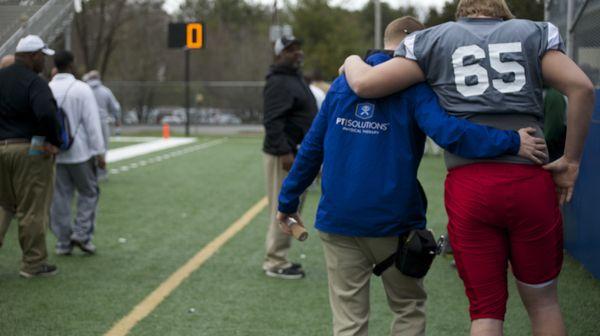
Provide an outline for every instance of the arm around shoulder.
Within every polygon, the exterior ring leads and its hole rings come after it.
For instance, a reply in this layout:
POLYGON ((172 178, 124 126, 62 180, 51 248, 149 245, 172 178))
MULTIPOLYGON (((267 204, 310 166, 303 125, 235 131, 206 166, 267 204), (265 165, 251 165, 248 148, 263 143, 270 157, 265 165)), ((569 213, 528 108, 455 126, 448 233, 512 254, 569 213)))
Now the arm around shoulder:
POLYGON ((506 154, 518 154, 520 143, 519 135, 514 131, 501 130, 486 126, 475 124, 467 120, 451 116, 439 105, 436 94, 426 85, 422 84, 413 87, 406 93, 413 105, 415 118, 420 128, 440 146, 452 153, 467 158, 483 158, 494 157, 506 154))
POLYGON ((373 67, 364 62, 359 56, 353 55, 347 58, 343 66, 343 70, 349 85, 356 94, 363 98, 376 98, 383 97, 407 88, 415 84, 425 80, 425 76, 418 64, 414 61, 400 57, 396 57, 386 62, 380 64, 373 67))

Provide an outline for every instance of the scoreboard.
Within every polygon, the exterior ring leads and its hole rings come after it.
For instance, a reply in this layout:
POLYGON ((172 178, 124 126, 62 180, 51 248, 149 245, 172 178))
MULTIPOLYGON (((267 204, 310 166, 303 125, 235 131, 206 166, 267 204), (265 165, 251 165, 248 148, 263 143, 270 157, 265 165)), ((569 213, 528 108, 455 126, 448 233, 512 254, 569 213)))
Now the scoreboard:
POLYGON ((178 49, 182 50, 185 57, 185 101, 184 101, 186 113, 185 133, 188 137, 190 134, 190 58, 191 50, 198 50, 204 48, 205 42, 204 24, 201 22, 187 22, 183 23, 169 23, 168 28, 168 48, 178 49))
POLYGON ((169 23, 168 30, 168 48, 185 48, 189 50, 198 49, 202 49, 204 46, 204 24, 201 22, 187 22, 185 23, 169 23))

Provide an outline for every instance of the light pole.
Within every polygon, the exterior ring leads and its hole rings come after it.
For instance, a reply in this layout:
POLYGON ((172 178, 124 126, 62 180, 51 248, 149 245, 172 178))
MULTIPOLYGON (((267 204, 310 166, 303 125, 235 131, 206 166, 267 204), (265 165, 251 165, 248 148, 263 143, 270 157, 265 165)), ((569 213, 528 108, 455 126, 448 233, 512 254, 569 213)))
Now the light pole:
POLYGON ((572 59, 574 59, 574 39, 573 24, 575 5, 574 0, 567 0, 567 16, 566 25, 567 29, 566 35, 566 39, 567 55, 572 59))
POLYGON ((382 39, 381 34, 381 5, 380 0, 373 0, 374 2, 374 48, 377 49, 381 49, 381 43, 382 39))

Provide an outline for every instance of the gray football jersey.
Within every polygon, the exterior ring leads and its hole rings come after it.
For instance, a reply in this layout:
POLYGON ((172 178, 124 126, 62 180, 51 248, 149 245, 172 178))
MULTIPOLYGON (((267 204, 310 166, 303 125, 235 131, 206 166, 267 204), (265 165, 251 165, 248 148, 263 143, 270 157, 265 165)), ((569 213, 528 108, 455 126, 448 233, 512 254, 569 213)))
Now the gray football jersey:
MULTIPOLYGON (((516 19, 504 21, 497 19, 464 18, 454 22, 450 22, 410 34, 396 50, 396 55, 417 61, 426 76, 428 82, 439 97, 440 104, 452 115, 469 119, 470 121, 503 129, 517 129, 530 126, 538 128, 540 137, 543 123, 543 82, 541 68, 541 59, 546 52, 551 49, 563 51, 563 44, 557 28, 550 23, 516 19)), ((446 153, 448 168, 472 162, 446 153)), ((493 161, 531 163, 515 156, 503 156, 493 161)))

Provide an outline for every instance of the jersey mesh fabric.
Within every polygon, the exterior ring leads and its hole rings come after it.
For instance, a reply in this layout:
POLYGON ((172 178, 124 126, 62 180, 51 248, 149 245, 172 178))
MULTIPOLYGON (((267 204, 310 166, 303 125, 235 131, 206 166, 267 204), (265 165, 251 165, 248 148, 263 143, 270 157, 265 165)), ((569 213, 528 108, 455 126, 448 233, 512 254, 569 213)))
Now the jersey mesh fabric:
MULTIPOLYGON (((550 23, 525 20, 474 19, 464 18, 456 22, 451 22, 414 33, 407 38, 396 51, 395 55, 415 60, 426 75, 427 81, 438 96, 441 104, 450 114, 466 118, 470 121, 503 129, 517 129, 525 127, 535 127, 538 131, 538 136, 542 137, 543 117, 543 80, 541 74, 541 59, 548 50, 563 51, 564 47, 557 28, 550 23)), ((448 168, 475 162, 451 154, 445 154, 448 168)), ((520 157, 507 155, 494 159, 496 161, 530 164, 530 162, 520 157)))

